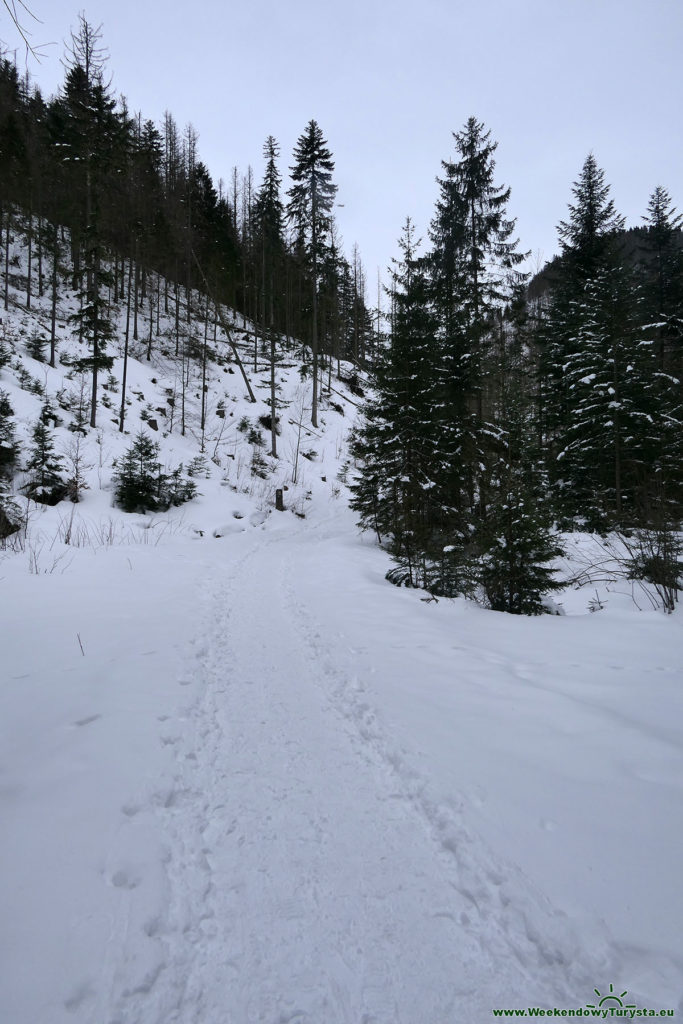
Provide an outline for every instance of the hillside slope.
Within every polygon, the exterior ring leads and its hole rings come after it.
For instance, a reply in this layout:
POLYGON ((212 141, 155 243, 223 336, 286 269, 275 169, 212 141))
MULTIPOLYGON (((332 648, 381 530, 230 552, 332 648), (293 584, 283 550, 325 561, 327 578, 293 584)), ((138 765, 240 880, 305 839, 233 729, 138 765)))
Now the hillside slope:
MULTIPOLYGON (((310 427, 310 385, 299 344, 278 338, 276 358, 277 458, 271 457, 269 348, 249 321, 223 308, 217 318, 210 307, 207 325, 205 296, 193 291, 190 318, 182 289, 176 309, 172 288, 164 300, 164 283, 138 309, 138 341, 133 340, 133 313, 129 314, 130 353, 127 368, 124 432, 119 432, 127 310, 125 298, 112 308, 114 340, 106 350, 114 358, 111 372, 101 372, 96 430, 89 428, 91 373, 78 371, 77 362, 88 357, 88 347, 78 341, 72 318, 78 309, 78 295, 62 282, 57 310, 57 366, 48 366, 51 300, 47 283, 43 297, 32 296, 30 309, 26 308, 26 250, 17 239, 11 256, 10 305, 0 325, 0 388, 8 395, 21 453, 13 487, 29 529, 6 543, 10 550, 25 547, 31 553, 69 537, 71 545, 128 539, 151 527, 154 532, 180 528, 210 533, 224 529, 232 514, 265 517, 275 508, 275 490, 283 488, 287 512, 303 516, 312 494, 339 495, 336 475, 340 454, 358 402, 338 376, 351 377, 352 366, 342 363, 324 376, 320 430, 310 427), (194 479, 199 499, 159 517, 132 517, 115 508, 116 467, 141 431, 159 447, 158 459, 167 474, 182 464, 184 479, 194 479), (21 498, 32 475, 21 470, 29 462, 33 430, 46 400, 50 403, 49 423, 64 480, 74 476, 76 459, 84 483, 77 506, 67 501, 53 508, 21 498), (256 401, 252 403, 231 343, 237 348, 256 401), (230 344, 221 323, 230 325, 230 344), (31 357, 42 345, 42 359, 31 357)), ((38 561, 39 572, 50 567, 38 561)))

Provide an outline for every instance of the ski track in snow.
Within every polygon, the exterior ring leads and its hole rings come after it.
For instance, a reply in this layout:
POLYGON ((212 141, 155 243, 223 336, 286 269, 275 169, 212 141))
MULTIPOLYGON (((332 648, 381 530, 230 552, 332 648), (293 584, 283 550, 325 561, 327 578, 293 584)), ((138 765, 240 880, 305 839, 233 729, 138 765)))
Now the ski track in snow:
MULTIPOLYGON (((279 537, 259 534, 238 559, 219 561, 205 589, 205 631, 197 639, 188 672, 200 677, 200 696, 188 710, 185 734, 167 730, 177 761, 174 785, 155 799, 166 837, 167 890, 144 928, 155 952, 140 964, 124 932, 111 938, 115 946, 133 951, 112 970, 106 1024, 468 1024, 488 1019, 494 1006, 576 1005, 576 992, 591 991, 597 969, 611 970, 614 952, 605 941, 603 964, 586 957, 568 919, 548 905, 515 868, 499 864, 463 824, 457 802, 445 806, 430 798, 428 782, 410 768, 408 752, 393 747, 347 662, 350 654, 297 595, 295 546, 278 545, 279 537), (249 585, 256 578, 267 581, 264 587, 249 585)), ((299 542, 324 546, 325 532, 319 527, 299 542)), ((135 877, 124 872, 112 876, 112 885, 135 886, 135 877)))

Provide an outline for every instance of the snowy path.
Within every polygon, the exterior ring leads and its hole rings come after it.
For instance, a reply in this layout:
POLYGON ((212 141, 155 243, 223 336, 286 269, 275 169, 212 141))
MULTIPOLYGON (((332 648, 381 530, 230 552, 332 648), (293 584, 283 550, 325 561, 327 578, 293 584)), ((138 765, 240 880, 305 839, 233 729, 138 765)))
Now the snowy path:
MULTIPOLYGON (((166 913, 149 929, 166 951, 145 981, 122 996, 110 1024, 440 1024, 485 1021, 493 1006, 537 1003, 574 1005, 576 987, 589 977, 569 962, 577 949, 548 907, 513 905, 505 877, 444 808, 432 807, 397 756, 389 751, 357 680, 347 678, 339 664, 342 657, 296 593, 297 545, 259 536, 238 559, 219 565, 228 578, 207 591, 206 633, 195 642, 204 694, 191 711, 193 733, 177 745, 178 773, 162 811, 168 828, 170 900, 166 913), (538 933, 538 916, 548 919, 548 934, 538 933)), ((308 534, 296 543, 315 543, 308 534)))
POLYGON ((499 1007, 580 1007, 613 982, 640 1005, 683 1008, 680 853, 683 758, 680 620, 631 612, 525 620, 495 615, 463 602, 423 604, 419 594, 386 586, 386 556, 356 536, 349 511, 330 505, 302 524, 292 517, 235 518, 214 536, 181 536, 164 546, 145 545, 76 552, 68 574, 36 576, 6 562, 14 587, 0 682, 0 876, 8 882, 0 894, 0 1021, 24 1024, 481 1024, 499 1007), (38 644, 32 622, 43 622, 38 644))

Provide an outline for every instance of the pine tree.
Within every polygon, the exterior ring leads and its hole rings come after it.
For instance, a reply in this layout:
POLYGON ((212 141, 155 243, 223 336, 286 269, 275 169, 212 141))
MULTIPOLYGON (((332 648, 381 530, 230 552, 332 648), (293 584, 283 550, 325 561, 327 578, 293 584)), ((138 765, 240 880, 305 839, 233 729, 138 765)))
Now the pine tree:
POLYGON ((179 505, 193 498, 197 492, 195 481, 184 476, 182 464, 169 473, 165 473, 159 459, 160 445, 141 430, 116 467, 115 479, 116 483, 115 495, 117 504, 126 512, 149 512, 166 511, 169 507, 179 505))
POLYGON ((486 521, 478 523, 475 544, 476 550, 482 553, 472 570, 472 576, 482 588, 491 609, 516 614, 539 615, 544 609, 543 596, 561 587, 550 564, 563 551, 552 529, 552 510, 547 498, 547 480, 535 417, 534 390, 534 370, 530 352, 528 315, 522 289, 518 289, 504 319, 501 313, 499 324, 499 356, 496 417, 500 430, 490 482, 486 521))
POLYGON ((285 250, 284 233, 284 208, 280 194, 281 177, 277 164, 280 149, 273 136, 268 136, 264 145, 264 156, 266 160, 265 177, 254 202, 253 223, 256 251, 260 253, 261 303, 260 316, 263 336, 270 340, 270 406, 271 456, 277 457, 277 421, 275 368, 276 364, 276 343, 275 332, 276 310, 282 297, 283 287, 285 250))
POLYGON ((55 452, 53 432, 50 426, 52 411, 49 403, 45 402, 42 407, 40 417, 33 430, 33 444, 30 450, 26 469, 30 475, 29 483, 23 489, 27 496, 38 502, 53 506, 63 499, 66 493, 66 486, 62 475, 63 469, 62 459, 55 452))
POLYGON ((281 176, 277 163, 279 155, 279 145, 273 136, 268 136, 264 144, 263 153, 266 163, 263 182, 257 192, 253 213, 254 230, 268 256, 272 255, 276 258, 281 258, 284 248, 284 207, 281 196, 281 176))
POLYGON ((561 514, 601 529, 634 521, 636 491, 658 442, 658 390, 652 346, 642 343, 638 311, 638 288, 620 255, 618 237, 624 221, 616 212, 603 175, 591 153, 573 187, 575 202, 569 205, 569 218, 558 227, 562 251, 549 308, 541 333, 544 408, 551 480, 561 514))
POLYGON ((402 258, 395 262, 390 293, 392 309, 389 347, 379 355, 374 375, 374 395, 364 406, 364 418, 352 441, 351 452, 357 463, 360 475, 351 487, 353 495, 351 505, 359 514, 359 525, 375 530, 379 538, 386 538, 397 566, 391 578, 415 587, 429 584, 431 573, 425 557, 434 521, 432 495, 435 484, 434 473, 431 405, 434 339, 436 326, 430 309, 428 285, 424 263, 417 255, 419 243, 415 238, 413 225, 408 217, 399 242, 402 258))
POLYGON ((496 145, 482 124, 470 116, 461 132, 454 133, 457 160, 443 162, 444 177, 439 179, 440 193, 430 233, 433 248, 430 257, 434 307, 439 322, 440 384, 433 398, 441 416, 441 434, 443 507, 450 510, 451 545, 463 545, 473 516, 486 516, 486 487, 489 440, 496 435, 496 428, 491 424, 486 400, 489 353, 496 327, 498 312, 522 278, 516 269, 525 256, 517 252, 518 241, 513 238, 515 223, 505 213, 511 190, 494 184, 496 145))
POLYGON ((161 494, 165 479, 159 459, 160 446, 141 430, 116 467, 116 502, 125 512, 135 512, 156 511, 160 508, 161 494))
POLYGON ((568 204, 569 218, 558 225, 558 234, 562 253, 566 262, 577 279, 584 282, 590 279, 615 257, 614 235, 624 229, 624 218, 617 213, 613 200, 609 198, 610 186, 606 184, 604 171, 598 166, 594 156, 591 152, 585 160, 579 178, 571 187, 576 202, 568 204))
POLYGON ((321 129, 315 120, 311 120, 298 140, 293 155, 295 163, 290 169, 293 185, 288 191, 289 201, 287 209, 288 217, 295 226, 297 249, 305 254, 311 277, 312 315, 311 336, 313 389, 311 419, 312 425, 317 428, 319 347, 318 330, 318 273, 322 248, 332 220, 332 208, 338 187, 333 183, 334 162, 321 129))
POLYGON ((650 472, 646 475, 638 497, 643 525, 648 529, 676 531, 683 511, 683 254, 681 228, 682 217, 672 206, 668 192, 660 186, 655 189, 648 204, 647 233, 637 270, 642 296, 640 315, 642 323, 641 346, 650 347, 656 359, 657 371, 654 382, 657 400, 655 424, 658 429, 657 443, 653 445, 650 454, 650 472))
POLYGON ((64 92, 64 151, 77 185, 76 197, 82 204, 72 231, 76 282, 81 292, 80 310, 70 318, 79 337, 86 340, 91 349, 90 355, 80 361, 80 368, 90 370, 92 377, 90 426, 96 427, 98 377, 100 370, 111 368, 112 360, 106 353, 106 345, 113 333, 105 292, 112 282, 110 272, 104 269, 103 218, 107 183, 115 159, 121 126, 114 113, 115 103, 104 80, 106 57, 99 43, 101 34, 81 14, 78 33, 73 34, 64 92))
POLYGON ((644 259, 641 269, 646 296, 646 306, 651 324, 656 327, 658 339, 658 357, 660 369, 665 371, 669 370, 680 377, 683 366, 683 252, 681 230, 683 215, 678 214, 666 189, 658 185, 648 202, 648 213, 644 218, 648 230, 645 241, 644 259))

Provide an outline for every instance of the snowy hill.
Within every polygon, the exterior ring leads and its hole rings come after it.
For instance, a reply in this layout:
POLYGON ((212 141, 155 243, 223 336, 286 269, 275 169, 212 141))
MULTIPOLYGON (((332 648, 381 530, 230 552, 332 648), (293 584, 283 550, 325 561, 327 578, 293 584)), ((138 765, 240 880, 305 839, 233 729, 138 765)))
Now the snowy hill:
MULTIPOLYGON (((586 586, 561 594, 564 615, 527 619, 493 613, 461 600, 432 602, 384 581, 389 560, 370 537, 359 537, 338 476, 357 398, 333 373, 319 431, 308 426, 309 381, 300 379, 297 349, 285 350, 277 371, 280 429, 277 460, 268 456, 269 367, 259 351, 254 370, 252 326, 229 314, 258 403, 252 404, 219 325, 206 372, 204 458, 201 463, 202 366, 191 363, 182 437, 178 399, 187 365, 174 352, 175 311, 155 313, 149 362, 144 317, 130 369, 125 435, 118 432, 124 307, 120 305, 114 366, 95 430, 74 434, 80 386, 72 365, 81 350, 67 322, 76 297, 65 291, 58 317, 61 360, 54 369, 30 357, 25 344, 49 321, 47 296, 22 310, 22 252, 16 251, 11 308, 2 319, 9 360, 0 372, 26 452, 47 391, 56 412, 55 445, 68 470, 74 439, 80 436, 87 487, 78 504, 28 505, 28 530, 8 538, 0 559, 2 654, 0 685, 0 928, 0 1021, 23 1024, 480 1024, 496 1009, 572 1008, 632 1006, 683 1012, 682 886, 683 674, 680 612, 664 617, 633 584, 584 571, 586 586), (199 496, 165 513, 127 514, 112 505, 114 468, 142 426, 159 444, 164 466, 193 468, 199 496), (284 488, 285 512, 274 511, 276 488, 284 488)), ((574 537, 564 569, 569 577, 596 561, 596 538, 574 537)), ((202 341, 200 300, 191 330, 202 341)))
MULTIPOLYGON (((90 373, 78 371, 76 363, 89 354, 75 336, 71 319, 78 309, 77 294, 63 286, 57 312, 57 365, 49 367, 50 296, 32 297, 31 309, 25 309, 25 250, 16 242, 10 308, 3 316, 0 339, 6 365, 0 372, 0 386, 9 396, 26 465, 33 429, 46 399, 50 402, 56 454, 62 461, 62 477, 73 476, 76 456, 85 484, 77 506, 62 502, 56 510, 31 502, 26 510, 29 522, 28 535, 7 542, 10 549, 28 545, 30 554, 47 543, 60 543, 68 527, 71 545, 94 543, 107 533, 107 543, 139 536, 139 531, 195 530, 210 534, 238 528, 229 518, 249 513, 248 521, 264 520, 275 507, 275 489, 284 489, 286 509, 302 517, 314 493, 337 498, 339 457, 357 402, 335 374, 330 383, 319 432, 310 426, 310 383, 300 376, 300 347, 279 338, 276 365, 277 459, 270 457, 270 367, 256 328, 242 317, 224 309, 219 316, 230 328, 230 340, 214 315, 206 327, 204 296, 194 291, 192 313, 188 323, 186 302, 180 299, 177 319, 173 295, 165 301, 160 287, 158 308, 146 305, 139 313, 139 341, 133 341, 133 322, 130 314, 130 357, 127 363, 124 433, 119 432, 126 310, 125 300, 114 307, 115 340, 106 353, 115 356, 111 372, 101 374, 96 430, 86 430, 90 404, 90 373), (141 430, 160 447, 159 460, 167 471, 180 465, 193 476, 200 498, 187 507, 162 517, 132 519, 114 508, 115 466, 141 430), (45 352, 40 362, 29 353, 42 338, 45 352), (248 384, 234 358, 232 342, 241 353, 248 384)), ((19 474, 15 480, 18 501, 30 475, 19 474)), ((349 364, 341 363, 341 376, 353 373, 349 364)), ((51 568, 38 562, 38 572, 51 568)))

